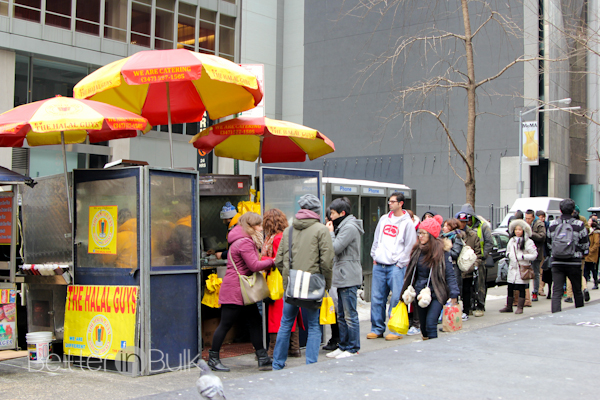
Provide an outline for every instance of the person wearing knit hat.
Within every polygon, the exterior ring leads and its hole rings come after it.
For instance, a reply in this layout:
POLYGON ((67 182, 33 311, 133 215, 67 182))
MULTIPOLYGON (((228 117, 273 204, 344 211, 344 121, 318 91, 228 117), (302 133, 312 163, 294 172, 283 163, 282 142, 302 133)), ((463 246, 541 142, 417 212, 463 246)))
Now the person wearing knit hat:
MULTIPOLYGON (((438 221, 432 217, 421 222, 419 226, 417 243, 412 249, 404 283, 401 291, 402 295, 411 285, 418 294, 415 301, 424 340, 437 338, 437 323, 444 304, 450 299, 452 304, 456 306, 459 291, 452 263, 452 258, 449 251, 452 246, 451 241, 439 239, 441 227, 438 221)), ((402 296, 403 300, 410 297, 402 296)))
MULTIPOLYGON (((222 208, 219 216, 222 221, 227 227, 229 233, 237 223, 237 219, 241 216, 229 200, 222 208)), ((210 255, 214 254, 217 259, 227 259, 228 250, 227 249, 218 249, 220 250, 211 249, 207 251, 207 254, 210 255)))
POLYGON ((321 203, 319 199, 315 195, 311 194, 302 195, 298 201, 298 203, 301 209, 309 210, 314 212, 320 216, 321 214, 321 203))

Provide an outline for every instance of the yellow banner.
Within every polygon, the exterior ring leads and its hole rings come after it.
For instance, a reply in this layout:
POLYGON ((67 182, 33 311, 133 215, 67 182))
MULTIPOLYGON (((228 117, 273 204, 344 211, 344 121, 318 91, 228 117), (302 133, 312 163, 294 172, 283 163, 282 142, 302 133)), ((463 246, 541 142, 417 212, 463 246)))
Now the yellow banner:
POLYGON ((88 253, 99 254, 108 254, 117 255, 117 237, 116 232, 117 224, 118 206, 89 206, 89 222, 88 253))
POLYGON ((139 286, 87 286, 73 285, 68 287, 65 313, 64 332, 64 352, 73 356, 94 357, 108 359, 114 359, 119 350, 135 346, 135 330, 138 290, 139 286))

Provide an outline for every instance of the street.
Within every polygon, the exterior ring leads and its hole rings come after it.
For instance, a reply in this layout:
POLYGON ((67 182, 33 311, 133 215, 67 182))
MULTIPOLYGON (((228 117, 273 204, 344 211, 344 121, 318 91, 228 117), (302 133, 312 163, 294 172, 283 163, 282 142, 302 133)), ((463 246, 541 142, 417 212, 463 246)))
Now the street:
MULTIPOLYGON (((590 291, 592 300, 579 310, 571 304, 563 303, 563 313, 551 315, 550 300, 541 299, 520 316, 497 313, 505 303, 506 286, 489 289, 485 317, 471 318, 463 324, 463 330, 455 333, 441 333, 438 340, 422 341, 420 336, 407 337, 398 341, 388 342, 382 339, 369 340, 363 339, 371 326, 368 320, 361 321, 361 350, 359 356, 341 360, 328 360, 322 350, 317 364, 304 365, 304 359, 288 359, 288 366, 282 371, 258 372, 253 354, 224 359, 224 363, 233 370, 229 373, 220 373, 228 399, 281 399, 297 397, 308 399, 347 399, 351 398, 402 399, 510 399, 524 396, 551 399, 586 395, 598 377, 597 369, 600 363, 591 355, 600 331, 600 291, 590 291)), ((100 372, 64 367, 58 364, 48 366, 54 371, 29 372, 26 357, 0 362, 0 399, 76 399, 133 398, 166 399, 199 398, 194 385, 200 373, 197 368, 130 379, 117 373, 100 372)))

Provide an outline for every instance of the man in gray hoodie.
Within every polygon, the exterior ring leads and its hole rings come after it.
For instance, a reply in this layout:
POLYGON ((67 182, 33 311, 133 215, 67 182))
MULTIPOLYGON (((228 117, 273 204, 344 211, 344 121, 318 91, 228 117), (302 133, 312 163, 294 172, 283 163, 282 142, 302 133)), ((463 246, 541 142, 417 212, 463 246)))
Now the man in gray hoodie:
POLYGON ((351 205, 349 200, 345 197, 336 199, 330 204, 331 220, 326 225, 330 232, 335 253, 333 271, 332 286, 337 288, 338 302, 337 313, 337 321, 339 332, 339 347, 326 355, 330 358, 344 358, 357 355, 360 348, 360 329, 357 308, 357 291, 362 283, 362 266, 360 260, 360 237, 364 232, 362 220, 357 220, 351 213, 351 205))

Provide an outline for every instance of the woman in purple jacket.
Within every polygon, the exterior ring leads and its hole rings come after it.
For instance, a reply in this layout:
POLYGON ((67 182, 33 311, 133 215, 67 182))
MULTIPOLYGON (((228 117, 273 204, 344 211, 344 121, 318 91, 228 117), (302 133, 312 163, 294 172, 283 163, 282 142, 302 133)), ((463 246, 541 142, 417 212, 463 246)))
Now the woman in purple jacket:
POLYGON ((230 369, 222 364, 219 357, 220 348, 226 335, 236 321, 246 318, 250 327, 250 337, 258 359, 259 370, 270 370, 272 361, 264 348, 262 338, 262 320, 256 304, 244 305, 238 275, 234 267, 233 262, 240 274, 249 275, 257 271, 268 270, 272 268, 274 264, 272 259, 261 260, 257 250, 263 247, 263 236, 262 217, 256 213, 248 212, 241 216, 237 225, 232 229, 228 235, 229 248, 226 273, 221 285, 219 296, 219 302, 221 306, 221 320, 213 336, 212 347, 209 351, 209 357, 208 364, 212 370, 228 372, 230 369))

